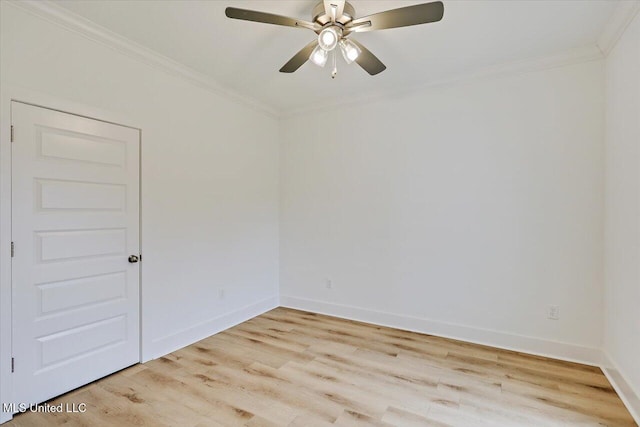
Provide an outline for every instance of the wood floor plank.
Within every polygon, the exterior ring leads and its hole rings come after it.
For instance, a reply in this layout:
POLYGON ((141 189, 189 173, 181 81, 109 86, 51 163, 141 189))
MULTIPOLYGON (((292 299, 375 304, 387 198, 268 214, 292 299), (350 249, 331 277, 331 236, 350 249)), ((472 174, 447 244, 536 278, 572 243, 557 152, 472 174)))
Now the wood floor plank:
POLYGON ((58 414, 29 412, 15 416, 7 427, 74 426, 108 427, 116 425, 202 427, 241 427, 414 426, 452 427, 481 426, 535 427, 586 426, 632 427, 637 425, 599 368, 406 331, 284 308, 278 308, 227 330, 155 360, 129 368, 54 399, 50 403, 87 404, 87 412, 58 414))
POLYGON ((393 426, 414 427, 425 427, 429 422, 427 418, 423 416, 404 409, 402 409, 395 407, 388 407, 382 418, 382 421, 393 426))

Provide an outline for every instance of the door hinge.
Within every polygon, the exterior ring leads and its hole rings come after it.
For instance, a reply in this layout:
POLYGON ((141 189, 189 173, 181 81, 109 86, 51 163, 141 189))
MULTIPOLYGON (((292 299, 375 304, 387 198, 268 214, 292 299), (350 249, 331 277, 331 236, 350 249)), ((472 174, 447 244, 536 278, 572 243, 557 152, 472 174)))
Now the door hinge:
POLYGON ((11 361, 11 372, 13 373, 15 369, 15 360, 12 356, 11 361))
POLYGON ((14 242, 11 242, 11 257, 14 257, 15 255, 15 246, 14 242))
POLYGON ((10 130, 10 142, 13 142, 14 140, 14 127, 15 126, 11 125, 10 130))

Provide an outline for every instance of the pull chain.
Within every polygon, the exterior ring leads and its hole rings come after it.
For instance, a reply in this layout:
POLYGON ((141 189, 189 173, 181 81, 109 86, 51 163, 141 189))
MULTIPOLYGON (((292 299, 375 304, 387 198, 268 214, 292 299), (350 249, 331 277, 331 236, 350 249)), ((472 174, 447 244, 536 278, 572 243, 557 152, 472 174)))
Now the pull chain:
POLYGON ((336 79, 335 78, 337 74, 337 57, 336 50, 335 48, 332 52, 333 69, 331 75, 332 79, 336 79))

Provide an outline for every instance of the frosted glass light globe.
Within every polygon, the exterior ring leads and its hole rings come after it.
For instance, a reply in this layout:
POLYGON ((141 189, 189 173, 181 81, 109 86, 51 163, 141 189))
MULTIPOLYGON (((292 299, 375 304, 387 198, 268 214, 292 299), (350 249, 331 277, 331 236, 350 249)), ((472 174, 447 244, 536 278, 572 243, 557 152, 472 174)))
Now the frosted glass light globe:
POLYGON ((325 50, 320 47, 321 46, 316 46, 316 47, 312 52, 309 59, 316 65, 320 67, 324 67, 328 59, 329 53, 325 50))
POLYGON ((334 49, 337 45, 340 38, 337 27, 332 26, 324 29, 320 33, 318 37, 318 41, 320 46, 323 50, 330 51, 334 49))
POLYGON ((339 41, 339 45, 344 58, 348 65, 350 64, 358 58, 361 52, 360 48, 356 44, 349 40, 345 39, 339 41))

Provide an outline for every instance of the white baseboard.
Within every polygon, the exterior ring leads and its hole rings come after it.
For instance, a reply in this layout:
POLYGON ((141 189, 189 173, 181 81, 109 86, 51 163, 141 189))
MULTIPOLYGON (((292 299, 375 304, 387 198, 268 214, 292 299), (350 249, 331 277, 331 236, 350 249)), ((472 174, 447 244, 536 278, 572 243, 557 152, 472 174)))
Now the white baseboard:
MULTIPOLYGON (((433 320, 378 311, 357 307, 289 296, 272 296, 239 309, 153 341, 152 348, 147 353, 152 354, 145 361, 162 356, 241 323, 279 306, 308 311, 353 320, 454 339, 484 345, 600 367, 636 421, 640 426, 640 396, 627 381, 608 355, 599 349, 552 341, 433 320)), ((10 420, 12 414, 0 413, 0 424, 10 420)))
POLYGON ((359 321, 453 339, 541 356, 595 366, 601 366, 603 359, 603 354, 601 349, 582 346, 491 330, 386 312, 372 310, 364 308, 290 296, 281 296, 280 301, 281 306, 324 314, 359 321))
POLYGON ((239 324, 279 306, 279 297, 276 295, 246 306, 240 309, 216 317, 179 331, 153 340, 148 348, 143 351, 143 362, 157 358, 172 352, 239 324))
POLYGON ((612 385, 633 417, 637 424, 640 425, 640 394, 636 392, 629 382, 625 378, 623 374, 607 353, 605 351, 604 356, 605 359, 601 368, 605 375, 612 385))

